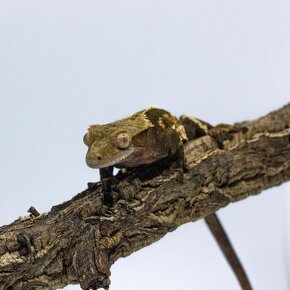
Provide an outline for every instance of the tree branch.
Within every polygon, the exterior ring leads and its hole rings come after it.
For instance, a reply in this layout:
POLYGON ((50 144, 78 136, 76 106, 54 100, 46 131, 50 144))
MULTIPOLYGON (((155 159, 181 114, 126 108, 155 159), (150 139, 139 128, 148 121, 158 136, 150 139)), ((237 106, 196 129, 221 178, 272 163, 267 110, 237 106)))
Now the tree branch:
POLYGON ((178 182, 176 171, 170 171, 159 165, 154 165, 139 169, 128 175, 124 175, 124 180, 117 186, 122 197, 112 209, 106 210, 103 204, 100 183, 83 191, 67 202, 52 208, 49 213, 20 218, 11 224, 0 228, 0 289, 11 290, 46 289, 58 289, 70 284, 80 284, 84 290, 95 284, 95 288, 108 287, 111 265, 121 257, 127 256, 137 250, 149 245, 163 237, 167 233, 176 229, 179 225, 205 217, 231 203, 259 193, 263 190, 280 184, 290 179, 290 105, 288 105, 255 121, 241 123, 249 128, 248 134, 236 134, 234 140, 225 144, 224 148, 220 149, 213 139, 207 136, 189 142, 185 149, 187 169, 183 183, 178 182))

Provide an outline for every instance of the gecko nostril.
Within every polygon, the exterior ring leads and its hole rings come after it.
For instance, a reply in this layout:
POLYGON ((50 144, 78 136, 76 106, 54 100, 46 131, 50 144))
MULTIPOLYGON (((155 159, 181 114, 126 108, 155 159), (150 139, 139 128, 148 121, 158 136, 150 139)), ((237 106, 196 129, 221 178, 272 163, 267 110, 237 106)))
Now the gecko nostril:
POLYGON ((101 160, 101 156, 99 155, 95 156, 98 158, 96 159, 100 161, 101 160))

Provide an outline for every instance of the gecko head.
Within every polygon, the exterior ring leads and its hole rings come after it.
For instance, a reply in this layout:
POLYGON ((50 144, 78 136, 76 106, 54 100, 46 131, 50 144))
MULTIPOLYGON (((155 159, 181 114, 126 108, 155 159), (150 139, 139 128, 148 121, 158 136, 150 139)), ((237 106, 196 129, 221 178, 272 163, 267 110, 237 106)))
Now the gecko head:
POLYGON ((132 136, 125 130, 116 131, 112 134, 108 135, 107 130, 103 130, 103 128, 98 128, 99 130, 89 128, 89 132, 85 134, 83 139, 85 144, 88 146, 88 151, 86 155, 86 162, 89 167, 94 168, 102 168, 116 165, 120 163, 134 152, 134 147, 132 144, 132 136))
POLYGON ((92 168, 103 168, 120 164, 127 160, 136 152, 140 149, 134 142, 134 138, 143 131, 153 126, 142 111, 133 115, 115 122, 104 125, 93 125, 88 128, 88 132, 84 136, 83 141, 88 147, 86 158, 87 165, 92 168))

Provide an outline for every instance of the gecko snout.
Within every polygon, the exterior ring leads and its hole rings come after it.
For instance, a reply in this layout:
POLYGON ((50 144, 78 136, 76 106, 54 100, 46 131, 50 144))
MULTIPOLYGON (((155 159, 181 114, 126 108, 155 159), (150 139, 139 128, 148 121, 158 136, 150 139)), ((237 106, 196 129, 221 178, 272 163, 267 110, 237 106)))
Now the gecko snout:
POLYGON ((99 168, 99 164, 103 159, 101 154, 87 154, 86 157, 86 162, 89 167, 95 168, 99 168))

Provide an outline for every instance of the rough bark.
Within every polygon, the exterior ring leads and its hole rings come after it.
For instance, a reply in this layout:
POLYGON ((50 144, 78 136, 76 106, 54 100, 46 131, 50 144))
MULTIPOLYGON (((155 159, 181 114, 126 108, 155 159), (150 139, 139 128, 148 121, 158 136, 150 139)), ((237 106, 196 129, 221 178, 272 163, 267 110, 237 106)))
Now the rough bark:
POLYGON ((214 140, 207 136, 191 141, 187 144, 185 152, 187 168, 182 184, 178 179, 177 171, 170 171, 159 165, 154 165, 142 170, 138 170, 125 178, 118 187, 124 198, 119 200, 112 209, 107 209, 103 206, 100 183, 83 191, 67 202, 52 208, 50 212, 38 216, 36 211, 29 216, 20 218, 11 224, 0 228, 0 289, 10 290, 47 289, 58 289, 70 284, 80 284, 84 290, 94 284, 96 288, 109 287, 110 266, 121 257, 125 257, 136 251, 157 241, 167 233, 176 229, 179 225, 202 218, 231 203, 259 193, 263 190, 280 184, 290 179, 290 104, 255 121, 241 123, 249 129, 246 134, 237 134, 233 141, 227 142, 221 150, 214 140))

